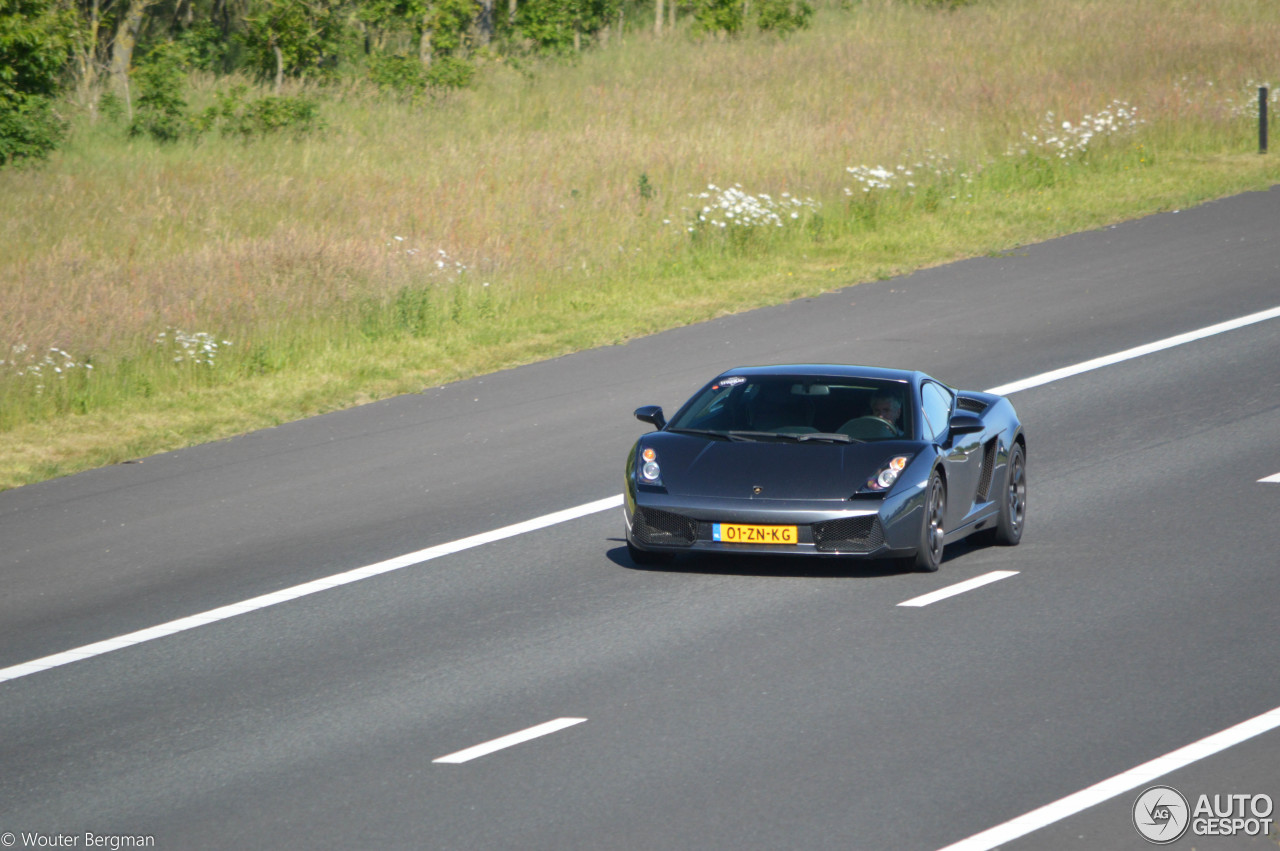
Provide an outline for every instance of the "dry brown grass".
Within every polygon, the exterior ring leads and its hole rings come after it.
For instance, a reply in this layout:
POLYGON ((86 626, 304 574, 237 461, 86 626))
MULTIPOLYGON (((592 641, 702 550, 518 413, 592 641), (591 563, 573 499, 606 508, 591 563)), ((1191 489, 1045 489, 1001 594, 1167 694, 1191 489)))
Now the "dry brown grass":
POLYGON ((656 223, 684 217, 689 195, 710 182, 839 201, 847 165, 901 162, 931 149, 975 160, 994 155, 1048 112, 1075 119, 1118 98, 1138 106, 1150 120, 1202 121, 1224 111, 1270 63, 1280 32, 1276 6, 1266 2, 1128 2, 1012 0, 939 15, 902 2, 867 2, 847 12, 825 10, 814 29, 787 40, 655 44, 642 35, 567 67, 541 67, 534 83, 496 68, 482 89, 458 96, 441 108, 403 108, 354 99, 328 112, 332 131, 323 139, 243 145, 219 141, 162 150, 92 131, 42 171, 0 174, 0 291, 5 301, 0 343, 59 346, 77 354, 110 352, 171 326, 235 332, 279 314, 321 313, 355 294, 390 292, 431 277, 426 260, 439 250, 499 285, 536 286, 573 269, 613 267, 620 251, 668 251, 672 234, 656 223), (423 253, 415 263, 386 249, 394 235, 423 253), (644 204, 635 189, 642 173, 659 192, 654 204, 644 204))

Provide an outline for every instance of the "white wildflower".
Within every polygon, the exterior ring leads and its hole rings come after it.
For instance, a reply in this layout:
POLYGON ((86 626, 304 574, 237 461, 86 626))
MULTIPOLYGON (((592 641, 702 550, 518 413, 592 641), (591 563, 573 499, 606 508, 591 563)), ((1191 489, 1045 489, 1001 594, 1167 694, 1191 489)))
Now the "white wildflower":
POLYGON ((209 332, 190 332, 171 328, 169 332, 160 332, 156 338, 156 344, 169 348, 172 352, 172 363, 190 362, 198 365, 213 366, 220 347, 233 345, 230 340, 219 340, 209 332))
MULTIPOLYGON (((744 228, 770 226, 779 227, 783 226, 782 210, 790 208, 806 208, 817 209, 818 203, 812 199, 800 199, 791 197, 789 193, 782 193, 783 201, 778 201, 765 192, 755 195, 748 193, 738 183, 724 190, 713 184, 708 184, 708 191, 689 195, 694 199, 707 202, 693 216, 693 222, 688 228, 689 232, 695 232, 699 226, 744 228)), ((792 211, 789 218, 798 219, 798 214, 792 211)))
POLYGON ((1031 150, 1065 159, 1085 153, 1093 139, 1131 132, 1144 122, 1137 115, 1137 110, 1125 101, 1116 100, 1095 115, 1084 115, 1079 123, 1064 121, 1058 122, 1052 112, 1047 112, 1037 133, 1022 133, 1023 146, 1009 148, 1007 155, 1016 155, 1031 150))

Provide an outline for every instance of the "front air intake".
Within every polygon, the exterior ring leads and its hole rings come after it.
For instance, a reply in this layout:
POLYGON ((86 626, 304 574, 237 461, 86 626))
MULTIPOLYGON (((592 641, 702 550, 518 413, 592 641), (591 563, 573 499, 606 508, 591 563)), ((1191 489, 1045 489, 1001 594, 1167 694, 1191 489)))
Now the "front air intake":
POLYGON ((879 548, 884 542, 883 530, 877 515, 865 515, 814 524, 811 528, 816 549, 823 552, 867 553, 879 548))
POLYGON ((697 522, 690 518, 677 514, 650 508, 637 508, 634 514, 632 524, 632 535, 638 543, 646 545, 690 546, 694 543, 697 533, 697 522))

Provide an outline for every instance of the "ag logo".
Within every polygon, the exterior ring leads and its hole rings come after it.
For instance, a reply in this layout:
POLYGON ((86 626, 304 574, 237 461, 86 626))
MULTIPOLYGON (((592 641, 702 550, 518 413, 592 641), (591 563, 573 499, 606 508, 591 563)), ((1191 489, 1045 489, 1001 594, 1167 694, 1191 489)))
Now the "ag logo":
POLYGON ((1181 838, 1187 830, 1190 822, 1190 811, 1185 797, 1170 786, 1153 786, 1142 792, 1135 802, 1133 808, 1133 820, 1135 828, 1144 839, 1156 844, 1169 844, 1181 838))

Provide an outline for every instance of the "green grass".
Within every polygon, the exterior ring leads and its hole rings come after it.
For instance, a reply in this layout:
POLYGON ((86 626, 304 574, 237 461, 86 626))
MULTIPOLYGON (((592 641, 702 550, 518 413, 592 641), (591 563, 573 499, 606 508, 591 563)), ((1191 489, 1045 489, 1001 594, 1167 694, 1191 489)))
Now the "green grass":
MULTIPOLYGON (((1280 160, 1257 154, 1256 93, 1280 40, 1280 10, 1269 0, 1133 0, 1006 0, 939 12, 906 2, 868 2, 819 9, 812 28, 783 41, 754 36, 723 42, 630 33, 572 63, 485 66, 475 89, 420 106, 379 101, 356 87, 321 93, 325 134, 244 142, 212 137, 163 147, 127 136, 120 124, 78 116, 70 146, 40 169, 0 172, 0 485, 16 486, 701 320, 1270 185, 1280 179, 1280 160), (782 200, 784 192, 816 203, 783 212, 783 227, 720 227, 696 220, 709 184, 782 200), (1140 124, 1124 121, 1064 159, 1043 139, 1117 108, 1116 100, 1135 107, 1140 124), (882 167, 901 176, 868 193, 849 167, 882 167), (177 333, 209 335, 197 358, 173 342, 177 333)), ((190 95, 194 105, 210 100, 217 81, 202 80, 190 95)))

